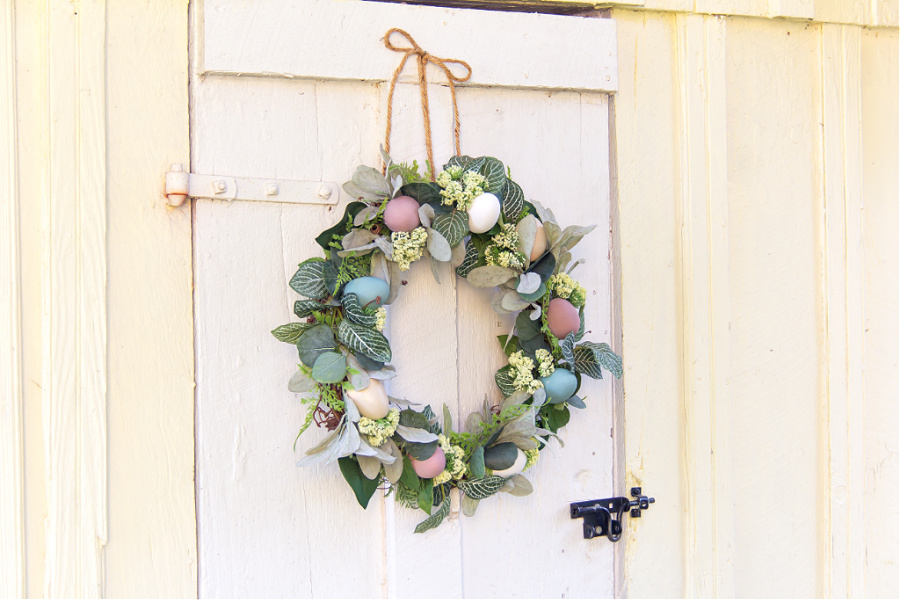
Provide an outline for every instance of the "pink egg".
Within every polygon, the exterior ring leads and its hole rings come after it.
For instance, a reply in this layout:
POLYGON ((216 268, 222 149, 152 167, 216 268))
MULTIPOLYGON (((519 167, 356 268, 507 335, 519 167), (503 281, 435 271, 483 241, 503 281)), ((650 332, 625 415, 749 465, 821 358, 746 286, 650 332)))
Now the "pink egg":
POLYGON ((547 317, 549 329, 553 335, 560 339, 565 338, 569 333, 578 331, 580 327, 580 318, 578 310, 567 300, 560 298, 556 298, 551 301, 547 310, 547 317))
POLYGON ((390 230, 400 232, 408 232, 413 230, 418 227, 420 223, 418 211, 419 207, 419 203, 414 199, 408 196, 399 196, 389 201, 384 212, 384 219, 385 223, 390 230))
POLYGON ((410 457, 410 461, 416 474, 421 478, 426 479, 431 479, 437 476, 445 469, 446 463, 446 459, 443 450, 438 447, 430 458, 420 461, 410 457))

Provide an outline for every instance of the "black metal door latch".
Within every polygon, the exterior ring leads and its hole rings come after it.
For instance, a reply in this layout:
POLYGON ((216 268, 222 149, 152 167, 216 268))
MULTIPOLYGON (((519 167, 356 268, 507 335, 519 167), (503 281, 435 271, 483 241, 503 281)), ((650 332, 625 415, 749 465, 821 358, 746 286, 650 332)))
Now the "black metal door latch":
POLYGON ((640 487, 633 487, 630 494, 636 499, 630 500, 625 497, 619 497, 570 503, 570 513, 572 519, 583 518, 583 531, 585 540, 600 536, 607 536, 609 540, 614 542, 620 539, 623 528, 622 524, 624 511, 630 508, 630 515, 634 518, 640 518, 642 510, 647 510, 650 504, 654 503, 655 499, 642 495, 640 487))

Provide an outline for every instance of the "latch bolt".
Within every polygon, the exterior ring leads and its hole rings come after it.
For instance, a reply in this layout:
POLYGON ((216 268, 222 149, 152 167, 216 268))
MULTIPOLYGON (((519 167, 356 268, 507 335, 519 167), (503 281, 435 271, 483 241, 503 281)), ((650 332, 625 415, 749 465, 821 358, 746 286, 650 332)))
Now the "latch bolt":
POLYGON ((620 539, 623 528, 623 515, 626 509, 631 509, 630 513, 633 518, 641 518, 641 511, 648 509, 650 504, 655 503, 655 498, 649 498, 643 495, 640 487, 634 487, 630 489, 633 500, 623 497, 610 498, 570 503, 570 515, 572 519, 583 518, 583 533, 585 540, 604 535, 614 542, 620 539))

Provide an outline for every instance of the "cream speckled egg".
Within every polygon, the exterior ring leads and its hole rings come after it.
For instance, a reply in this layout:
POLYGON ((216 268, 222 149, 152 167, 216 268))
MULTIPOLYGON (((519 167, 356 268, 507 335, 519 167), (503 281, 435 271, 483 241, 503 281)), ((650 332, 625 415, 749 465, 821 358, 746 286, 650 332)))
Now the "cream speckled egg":
POLYGON ((546 233, 542 225, 538 225, 532 251, 530 257, 530 261, 533 262, 542 256, 546 252, 548 245, 546 233))
POLYGON ((384 222, 390 230, 400 232, 407 232, 411 231, 419 226, 420 222, 418 211, 419 207, 419 203, 414 199, 408 196, 398 196, 388 202, 384 212, 384 222))
POLYGON ((439 446, 433 455, 427 459, 420 461, 410 457, 410 461, 414 470, 418 476, 424 479, 432 479, 441 473, 446 468, 446 458, 442 450, 439 446))
POLYGON ((508 478, 520 473, 523 471, 527 462, 527 458, 523 451, 517 448, 517 456, 515 461, 512 466, 502 470, 493 470, 493 475, 501 477, 508 478))
POLYGON ((490 230, 497 222, 499 218, 501 210, 501 204, 498 198, 494 194, 488 193, 483 193, 475 198, 468 210, 469 226, 470 231, 474 233, 484 233, 490 230))
POLYGON ((351 398, 355 403, 361 415, 373 419, 380 419, 386 417, 389 411, 388 397, 380 380, 370 379, 369 385, 361 390, 346 390, 345 394, 351 398))
POLYGON ((577 332, 580 327, 580 318, 578 310, 567 300, 560 298, 554 298, 549 304, 547 311, 547 320, 549 328, 552 334, 560 339, 564 339, 568 333, 577 332))

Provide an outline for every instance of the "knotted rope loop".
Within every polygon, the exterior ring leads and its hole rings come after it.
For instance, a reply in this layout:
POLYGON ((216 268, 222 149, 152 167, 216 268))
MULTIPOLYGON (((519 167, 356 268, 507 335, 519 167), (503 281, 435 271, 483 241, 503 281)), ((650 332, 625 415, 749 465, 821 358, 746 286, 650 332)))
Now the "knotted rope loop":
POLYGON ((441 58, 431 55, 419 46, 408 32, 398 28, 391 28, 384 36, 384 44, 388 50, 405 53, 394 73, 391 81, 387 103, 387 117, 385 143, 385 151, 390 153, 390 138, 392 126, 392 113, 393 95, 397 81, 407 61, 411 56, 415 55, 418 67, 418 82, 420 87, 425 134, 427 155, 430 166, 430 177, 434 182, 435 174, 430 123, 430 117, 427 90, 426 69, 428 63, 432 63, 442 69, 448 80, 451 95, 454 118, 454 133, 456 154, 460 156, 460 129, 459 114, 456 96, 455 84, 468 81, 472 73, 471 67, 465 61, 454 59, 441 58), (409 47, 399 47, 390 42, 390 38, 393 33, 398 33, 409 41, 409 47), (464 77, 456 76, 447 65, 454 64, 464 67, 467 73, 464 77))

